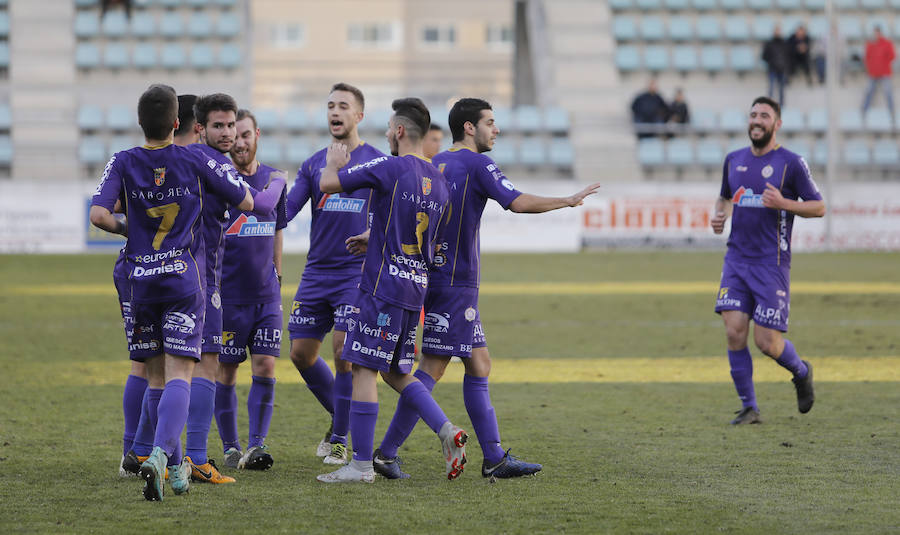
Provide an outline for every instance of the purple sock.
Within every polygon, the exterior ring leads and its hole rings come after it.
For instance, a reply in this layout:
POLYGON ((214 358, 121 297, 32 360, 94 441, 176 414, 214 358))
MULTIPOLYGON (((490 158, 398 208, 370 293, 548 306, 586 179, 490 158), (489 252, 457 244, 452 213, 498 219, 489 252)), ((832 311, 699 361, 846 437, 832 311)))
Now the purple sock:
POLYGON ((230 447, 241 451, 237 429, 237 399, 235 391, 235 385, 225 385, 216 381, 215 403, 214 414, 221 439, 223 444, 223 451, 227 451, 230 447))
MULTIPOLYGON (((380 446, 382 456, 389 458, 395 457, 400 447, 411 434, 419 419, 419 413, 409 402, 409 398, 401 395, 394 414, 380 446)), ((414 374, 430 393, 433 389, 436 381, 429 375, 421 370, 417 370, 414 374)))
POLYGON ((186 453, 194 464, 201 465, 207 463, 207 442, 214 410, 216 387, 212 381, 199 377, 194 377, 191 382, 191 395, 187 423, 187 428, 185 448, 186 453))
POLYGON ((334 414, 333 402, 334 378, 330 369, 323 359, 320 356, 313 365, 299 372, 310 390, 321 404, 329 413, 334 414))
POLYGON ((728 356, 733 380, 736 390, 744 408, 751 407, 758 411, 759 410, 756 402, 753 380, 753 366, 752 357, 748 348, 736 351, 728 350, 728 356))
POLYGON ((157 419, 159 402, 162 395, 163 389, 150 388, 148 387, 145 391, 140 418, 131 449, 139 456, 144 457, 149 456, 152 451, 155 434, 157 419))
POLYGON ((500 444, 500 436, 495 411, 491 404, 488 381, 488 377, 476 377, 465 374, 463 384, 463 393, 464 403, 475 433, 482 450, 484 459, 492 465, 497 463, 504 457, 505 453, 500 444))
POLYGON ((127 454, 132 445, 140 419, 144 396, 148 383, 147 379, 133 375, 129 375, 124 389, 122 402, 123 406, 124 421, 123 444, 123 455, 127 454))
POLYGON ((371 461, 373 453, 374 435, 378 412, 378 403, 351 400, 350 411, 350 432, 352 436, 353 459, 359 461, 371 461))
POLYGON ((352 372, 347 372, 343 373, 337 373, 334 380, 334 403, 333 432, 331 438, 331 443, 340 442, 346 445, 347 441, 346 438, 349 431, 349 421, 350 407, 352 392, 352 372))
POLYGON ((154 445, 162 448, 168 457, 168 466, 181 464, 181 456, 180 437, 186 423, 190 398, 190 384, 180 379, 173 379, 166 384, 159 402, 158 411, 159 415, 154 445))
POLYGON ((263 446, 270 425, 273 409, 275 378, 252 376, 252 383, 247 402, 249 425, 249 432, 248 449, 257 446, 263 446))
POLYGON ((406 396, 409 404, 414 407, 420 418, 437 434, 444 424, 449 421, 445 414, 433 398, 427 387, 419 380, 408 385, 401 393, 401 399, 406 396))
POLYGON ((795 377, 802 378, 806 376, 809 370, 799 357, 793 345, 789 340, 785 339, 784 342, 784 349, 782 353, 776 361, 779 365, 792 372, 795 377))

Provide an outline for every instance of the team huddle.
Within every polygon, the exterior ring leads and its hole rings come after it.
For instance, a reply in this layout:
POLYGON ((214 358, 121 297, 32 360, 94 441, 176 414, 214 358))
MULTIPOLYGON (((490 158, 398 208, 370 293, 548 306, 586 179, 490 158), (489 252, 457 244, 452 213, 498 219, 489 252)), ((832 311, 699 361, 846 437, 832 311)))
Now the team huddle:
MULTIPOLYGON (((450 421, 430 393, 453 356, 464 362, 463 401, 483 454, 482 477, 509 478, 535 474, 543 466, 519 459, 503 448, 489 389, 490 358, 478 308, 480 272, 479 220, 489 198, 512 212, 537 213, 579 205, 600 187, 595 183, 568 197, 545 197, 519 192, 487 154, 499 133, 489 102, 467 97, 455 102, 447 119, 454 146, 433 156, 424 152, 426 138, 434 131, 428 108, 417 98, 396 99, 386 133, 391 155, 385 155, 360 139, 357 128, 366 108, 362 91, 340 82, 328 93, 327 114, 332 143, 303 162, 288 192, 285 173, 256 161, 260 132, 253 114, 224 94, 178 96, 170 86, 153 85, 139 97, 138 117, 147 144, 114 154, 106 167, 92 202, 90 218, 96 227, 128 237, 114 269, 132 368, 123 395, 125 427, 120 475, 140 474, 146 500, 162 500, 166 478, 175 494, 187 493, 192 481, 226 485, 236 479, 221 473, 206 449, 212 418, 216 419, 226 468, 268 470, 275 462, 265 443, 273 411, 276 364, 282 342, 281 269, 282 231, 308 202, 313 210, 306 266, 288 316, 291 361, 330 419, 329 430, 315 448, 318 456, 337 470, 316 477, 323 483, 373 482, 377 473, 387 479, 408 479, 397 452, 420 418, 438 437, 451 481, 465 471, 468 433, 450 421), (249 429, 244 449, 239 438, 235 386, 238 366, 249 358, 253 378, 247 401, 249 429), (376 449, 377 375, 401 395, 390 424, 376 449), (335 374, 318 353, 327 332, 331 332, 335 374), (413 374, 419 314, 424 314, 421 361, 413 374), (183 451, 180 437, 187 428, 183 451)), ((757 423, 759 414, 745 360, 748 324, 752 312, 756 345, 794 373, 801 413, 812 407, 812 369, 780 335, 787 327, 787 263, 792 215, 822 216, 807 200, 818 195, 805 167, 797 170, 796 156, 774 147, 785 195, 768 193, 759 204, 778 212, 775 232, 782 240, 774 267, 733 244, 744 201, 737 202, 726 264, 737 270, 723 279, 717 309, 725 318, 732 372, 745 409, 734 423, 757 423), (770 279, 782 273, 779 310, 757 285, 760 264, 770 279)), ((730 186, 727 160, 721 197, 727 201, 745 194, 730 186)), ((726 206, 720 201, 712 229, 722 232, 726 206)), ((739 160, 736 170, 756 169, 755 152, 739 160)), ((756 148, 759 136, 751 112, 750 138, 756 148)), ((763 181, 772 175, 772 164, 761 170, 763 181)), ((774 121, 764 145, 774 144, 774 121)))

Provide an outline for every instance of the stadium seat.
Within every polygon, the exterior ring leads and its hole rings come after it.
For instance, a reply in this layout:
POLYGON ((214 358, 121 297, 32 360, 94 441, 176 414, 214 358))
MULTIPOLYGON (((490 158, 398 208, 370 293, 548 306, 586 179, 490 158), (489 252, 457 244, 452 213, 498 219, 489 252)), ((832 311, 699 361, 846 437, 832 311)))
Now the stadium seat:
POLYGON ((844 163, 849 166, 854 167, 860 167, 867 166, 871 163, 870 150, 865 140, 861 139, 849 139, 844 145, 842 154, 844 163))
POLYGON ((200 43, 192 46, 189 53, 189 59, 190 65, 196 69, 203 70, 212 68, 214 64, 214 54, 212 49, 208 44, 200 43))
POLYGON ((286 148, 286 163, 289 163, 296 167, 298 167, 315 152, 309 142, 302 138, 293 138, 288 141, 286 148))
POLYGON ((870 108, 864 118, 865 127, 868 131, 881 134, 891 133, 894 129, 894 126, 889 109, 883 108, 870 108))
POLYGON ((213 29, 213 24, 211 19, 205 12, 197 12, 192 15, 188 23, 188 33, 191 37, 198 38, 205 38, 211 36, 213 29))
POLYGON ((156 0, 161 6, 170 8, 177 7, 182 3, 182 0, 156 0))
POLYGON ((99 5, 99 0, 75 0, 75 6, 79 8, 92 7, 99 5))
POLYGON ((197 8, 201 8, 205 7, 211 3, 210 0, 186 0, 186 4, 191 7, 197 8))
POLYGON ((695 10, 700 11, 711 11, 717 8, 716 0, 690 0, 691 5, 695 10))
POLYGON ((698 60, 697 53, 694 47, 690 45, 678 45, 680 46, 675 46, 672 52, 672 65, 675 70, 682 72, 690 72, 698 69, 698 60))
POLYGON ((568 138, 555 138, 550 141, 548 152, 548 162, 556 168, 572 169, 575 158, 575 152, 573 147, 568 138))
POLYGON ((808 33, 812 39, 819 39, 827 33, 828 23, 826 18, 821 15, 816 15, 811 18, 808 25, 808 33))
POLYGON ((834 0, 834 7, 839 10, 844 11, 852 11, 858 9, 858 4, 857 0, 834 0))
POLYGON ((216 3, 214 4, 225 7, 232 7, 236 6, 237 2, 237 0, 212 0, 216 3))
POLYGON ((649 70, 655 72, 663 71, 669 68, 669 51, 667 47, 653 45, 645 47, 644 52, 644 66, 649 70))
POLYGON ((104 116, 103 111, 100 107, 87 105, 79 108, 77 115, 77 124, 80 129, 89 131, 101 129, 104 125, 104 116))
POLYGON ((137 43, 134 48, 132 57, 134 66, 140 69, 146 69, 156 67, 158 62, 156 45, 149 43, 137 43))
POLYGON ((128 32, 128 21, 123 11, 119 10, 112 11, 108 11, 104 16, 101 23, 102 31, 105 36, 114 38, 123 37, 128 32))
POLYGON ((693 25, 691 19, 685 16, 673 16, 669 18, 668 27, 668 35, 671 40, 679 42, 691 41, 694 36, 693 25))
POLYGON ((99 138, 95 136, 84 137, 80 142, 78 153, 80 161, 90 165, 98 165, 106 162, 108 158, 108 154, 104 142, 99 138))
POLYGON ((310 128, 311 124, 309 115, 305 109, 301 108, 290 108, 282 115, 282 121, 285 128, 290 132, 300 132, 310 128))
POLYGON ((730 41, 735 42, 746 41, 750 39, 750 30, 746 17, 739 15, 731 15, 726 17, 724 23, 724 37, 730 41))
POLYGON ((236 15, 232 13, 221 13, 219 16, 216 27, 216 34, 221 37, 232 38, 237 38, 241 31, 241 26, 240 21, 236 15))
POLYGON ((3 11, 0 11, 0 38, 5 38, 9 36, 9 18, 7 13, 3 11))
POLYGON ((527 133, 531 133, 538 132, 542 127, 541 113, 539 109, 533 106, 522 106, 513 109, 514 119, 514 127, 516 131, 527 133))
POLYGON ((722 130, 729 133, 746 132, 748 125, 748 120, 747 113, 738 109, 727 109, 720 113, 719 125, 722 130))
POLYGON ((682 11, 686 10, 690 7, 688 0, 664 0, 665 8, 671 11, 682 11))
POLYGON ((804 25, 805 27, 805 19, 802 17, 794 15, 789 16, 782 17, 780 24, 782 35, 788 37, 794 33, 799 26, 804 25))
POLYGON ((656 167, 665 164, 665 148, 664 144, 660 139, 654 138, 645 138, 638 141, 637 153, 638 161, 642 166, 649 167, 656 167))
POLYGON ((735 137, 729 137, 726 147, 726 155, 737 150, 745 148, 749 146, 749 139, 745 136, 739 136, 735 137))
POLYGON ((900 9, 900 0, 888 0, 889 7, 893 9, 900 9))
POLYGON ((693 129, 701 134, 715 131, 718 127, 715 111, 705 108, 700 108, 691 111, 690 119, 690 123, 693 129))
POLYGON ((547 162, 546 148, 542 139, 531 137, 527 137, 522 139, 519 145, 518 156, 518 161, 521 165, 530 166, 541 166, 547 162))
MULTIPOLYGON (((516 145, 512 139, 507 139, 505 140, 499 140, 494 146, 491 152, 492 159, 500 166, 513 165, 517 164, 516 153, 516 145)), ((381 149, 381 146, 374 144, 377 148, 381 149)), ((383 135, 380 139, 384 139, 383 135)))
POLYGON ((264 132, 272 132, 278 129, 281 124, 281 120, 279 112, 277 110, 268 108, 261 108, 252 110, 256 118, 258 127, 264 132))
POLYGON ((570 128, 570 123, 568 114, 565 109, 557 107, 549 107, 543 109, 543 128, 550 133, 555 134, 567 133, 570 128))
POLYGON ((89 69, 98 67, 100 64, 100 51, 96 44, 90 43, 80 43, 76 45, 75 56, 75 62, 77 67, 84 69, 89 69))
POLYGON ((861 22, 859 18, 850 16, 842 15, 838 20, 838 26, 841 36, 842 34, 847 41, 859 41, 863 39, 863 30, 861 22))
POLYGON ((720 4, 722 8, 727 11, 738 11, 744 9, 744 0, 720 0, 720 4))
POLYGON ((640 9, 644 11, 659 11, 662 7, 662 0, 634 0, 636 6, 640 9))
POLYGON ((860 5, 863 9, 871 11, 877 11, 887 8, 885 0, 860 0, 860 5))
POLYGON ((872 163, 881 166, 896 166, 900 165, 900 151, 896 140, 892 139, 881 139, 876 142, 873 148, 872 155, 872 163))
POLYGON ((639 70, 641 67, 640 53, 637 47, 630 45, 626 45, 617 47, 615 53, 615 63, 619 70, 627 72, 631 72, 639 70))
POLYGON ((828 124, 828 118, 827 111, 823 108, 815 108, 809 111, 807 121, 807 128, 814 133, 823 133, 827 130, 828 124))
POLYGON ((762 11, 771 10, 773 6, 772 4, 772 0, 747 0, 747 7, 752 10, 757 11, 762 11))
POLYGON ((220 48, 219 55, 219 63, 223 68, 232 69, 240 66, 242 58, 241 50, 237 45, 231 44, 225 44, 220 48))
POLYGON ((257 157, 260 162, 275 167, 284 162, 284 156, 282 144, 278 139, 269 137, 271 138, 262 139, 258 146, 257 157))
POLYGON ((813 151, 811 143, 804 139, 793 139, 786 146, 787 149, 801 156, 808 162, 812 162, 813 151))
POLYGON ((0 131, 9 131, 12 125, 12 119, 10 106, 8 104, 0 105, 0 131))
POLYGON ((623 11, 631 9, 633 6, 632 0, 609 0, 610 8, 614 11, 623 11))
POLYGON ((8 69, 10 61, 9 48, 8 43, 3 40, 0 44, 0 69, 8 69))
MULTIPOLYGON (((75 17, 74 30, 76 37, 83 38, 95 37, 99 35, 100 31, 100 22, 97 13, 90 11, 83 11, 77 13, 75 17)), ((7 34, 8 32, 8 18, 7 20, 7 34)), ((4 18, 7 13, 3 13, 4 18)))
POLYGON ((13 145, 9 135, 2 135, 0 138, 0 166, 8 167, 12 164, 13 158, 13 145))
POLYGON ((710 139, 706 139, 698 142, 696 149, 696 155, 697 163, 704 167, 710 168, 720 168, 723 164, 725 154, 721 144, 718 140, 710 139))
POLYGON ((179 69, 184 67, 187 62, 187 55, 182 45, 175 43, 167 43, 163 45, 160 56, 161 60, 161 64, 164 68, 171 69, 179 69))
POLYGON ((718 17, 712 16, 702 16, 697 19, 695 27, 696 34, 699 40, 704 41, 719 41, 722 37, 720 23, 718 17))
POLYGON ((813 148, 812 161, 814 165, 822 167, 827 166, 828 152, 828 148, 827 141, 823 139, 819 139, 815 144, 813 148))
POLYGON ((804 0, 804 5, 808 10, 813 11, 823 11, 825 8, 826 0, 804 0))
POLYGON ((753 19, 752 26, 752 32, 753 38, 762 41, 768 40, 773 36, 776 23, 770 16, 758 15, 753 19))
POLYGON ((118 136, 113 136, 110 141, 108 153, 109 157, 118 152, 124 151, 135 147, 141 145, 135 137, 127 135, 120 135, 118 136))
POLYGON ((183 18, 180 12, 174 11, 164 12, 160 20, 159 27, 160 35, 167 38, 177 38, 182 36, 185 32, 183 18))
MULTIPOLYGON (((500 129, 501 133, 505 130, 514 131, 514 117, 513 112, 510 108, 500 107, 494 107, 493 112, 496 126, 500 129)), ((390 111, 380 108, 367 114, 365 127, 369 129, 373 129, 377 131, 382 131, 386 126, 390 117, 390 111)))
POLYGON ((646 15, 641 19, 640 26, 640 30, 641 38, 645 41, 662 41, 665 37, 665 23, 661 17, 654 15, 646 15))
POLYGON ((743 73, 755 70, 760 66, 759 52, 756 48, 747 45, 736 46, 731 48, 730 59, 730 64, 732 69, 739 73, 743 73))
POLYGON ((782 126, 781 130, 787 133, 794 133, 803 132, 806 128, 804 111, 791 107, 782 110, 782 126))
POLYGON ((107 42, 103 51, 103 65, 110 69, 121 69, 127 67, 129 64, 129 52, 127 47, 125 44, 117 42, 107 42))
POLYGON ((701 48, 700 55, 700 63, 703 70, 712 73, 717 73, 725 70, 726 62, 725 52, 722 46, 716 45, 706 45, 701 48))
POLYGON ((613 19, 613 36, 620 41, 632 41, 637 39, 638 35, 637 25, 634 17, 626 15, 616 15, 613 19))
POLYGON ((854 107, 841 110, 838 123, 842 132, 857 133, 864 131, 864 123, 861 111, 854 107))
POLYGON ((132 15, 131 22, 131 31, 132 35, 142 38, 146 38, 154 36, 156 33, 156 19, 152 14, 145 11, 138 11, 132 15))
POLYGON ((694 164, 696 159, 695 157, 693 144, 689 139, 677 137, 668 141, 666 145, 666 162, 671 165, 680 166, 689 166, 694 164))
POLYGON ((776 5, 779 10, 800 10, 803 6, 803 0, 776 0, 776 5))
POLYGON ((122 131, 138 128, 136 113, 131 108, 122 106, 113 106, 108 109, 106 123, 109 128, 115 131, 122 131))

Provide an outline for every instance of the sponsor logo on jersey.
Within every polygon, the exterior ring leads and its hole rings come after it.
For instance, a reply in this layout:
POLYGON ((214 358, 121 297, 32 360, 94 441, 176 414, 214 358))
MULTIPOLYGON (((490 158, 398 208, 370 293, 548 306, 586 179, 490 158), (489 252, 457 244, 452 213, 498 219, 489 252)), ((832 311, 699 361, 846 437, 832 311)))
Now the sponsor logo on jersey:
POLYGON ((383 329, 379 326, 374 328, 364 322, 358 322, 359 331, 367 336, 374 338, 380 338, 385 341, 398 342, 400 335, 395 333, 392 333, 383 329))
POLYGON ((191 334, 196 326, 193 314, 189 315, 181 312, 170 312, 166 314, 163 325, 163 329, 173 331, 180 332, 186 334, 191 334))
POLYGON ((317 208, 324 211, 331 212, 361 213, 364 208, 366 201, 363 199, 342 197, 337 194, 325 194, 318 204, 317 208))
POLYGON ((158 261, 176 258, 184 254, 185 249, 175 248, 169 249, 171 250, 145 255, 137 255, 132 257, 133 263, 142 263, 144 264, 158 262, 158 261))
POLYGON ((515 189, 513 184, 507 179, 502 177, 501 182, 501 183, 507 190, 512 191, 515 189))
POLYGON ((131 343, 128 347, 129 351, 144 350, 151 350, 155 351, 159 349, 159 344, 157 340, 152 340, 145 342, 139 342, 131 343))
POLYGON ((757 305, 754 312, 754 318, 762 320, 766 323, 776 323, 784 321, 785 316, 782 312, 784 308, 784 303, 780 302, 781 308, 777 309, 770 307, 765 308, 761 305, 757 305))
POLYGON ((432 189, 432 182, 430 178, 426 177, 422 177, 422 191, 424 195, 428 195, 431 193, 432 189))
POLYGON ((439 314, 439 313, 430 312, 426 314, 423 331, 430 331, 438 333, 446 333, 449 329, 449 324, 450 314, 448 313, 439 314))
POLYGON ((736 167, 736 171, 741 172, 745 172, 749 169, 748 168, 747 166, 739 165, 737 166, 736 167))
POLYGON ((436 252, 433 262, 436 267, 441 267, 447 264, 447 256, 442 252, 436 252))
POLYGON ((280 344, 283 330, 279 329, 258 328, 256 331, 253 338, 255 342, 266 342, 270 344, 280 344))
POLYGON ((722 287, 719 291, 718 297, 716 303, 717 306, 740 307, 742 302, 738 299, 728 297, 728 293, 729 287, 722 287))
POLYGON ((758 208, 763 208, 762 194, 755 194, 753 190, 741 186, 735 193, 732 198, 733 204, 743 207, 758 208))
POLYGON ((363 163, 358 164, 352 167, 347 170, 347 175, 351 174, 356 171, 367 168, 372 167, 380 163, 388 160, 388 156, 382 156, 363 163))
POLYGON ((165 183, 166 167, 162 167, 153 169, 154 175, 154 182, 156 186, 161 186, 165 183))
POLYGON ((169 263, 163 263, 158 266, 150 268, 145 268, 139 265, 134 267, 131 277, 134 278, 139 278, 167 274, 182 274, 186 272, 188 268, 187 262, 179 259, 169 263))
POLYGON ((408 271, 400 269, 395 265, 391 264, 388 271, 389 275, 414 282, 416 284, 420 284, 423 288, 427 287, 428 279, 427 273, 420 274, 414 271, 408 271))
POLYGON ((255 215, 248 216, 242 213, 227 229, 225 234, 229 236, 245 237, 274 236, 276 228, 275 222, 271 221, 258 221, 255 215))
POLYGON ((393 357, 393 352, 388 352, 384 351, 379 348, 372 348, 364 346, 358 341, 354 340, 351 347, 352 351, 357 352, 363 355, 379 358, 387 361, 391 361, 393 357))

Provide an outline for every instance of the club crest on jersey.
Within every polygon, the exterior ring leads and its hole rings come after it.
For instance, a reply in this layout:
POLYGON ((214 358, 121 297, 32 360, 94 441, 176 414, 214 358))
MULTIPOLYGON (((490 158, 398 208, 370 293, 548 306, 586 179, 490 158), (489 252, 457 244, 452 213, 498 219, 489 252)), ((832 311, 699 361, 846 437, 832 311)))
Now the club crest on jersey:
POLYGON ((428 195, 431 193, 432 189, 432 183, 431 179, 427 177, 423 177, 422 180, 422 190, 424 195, 428 195))
POLYGON ((767 178, 771 177, 774 171, 773 167, 770 165, 766 165, 761 171, 761 175, 765 178, 767 178))
POLYGON ((154 173, 154 182, 156 186, 162 186, 165 182, 166 167, 161 167, 153 169, 154 173))

